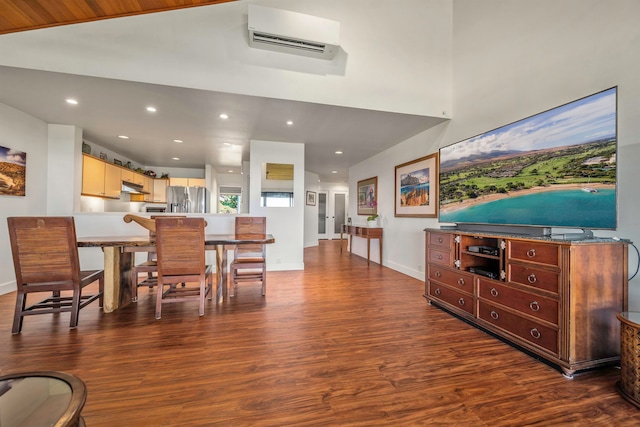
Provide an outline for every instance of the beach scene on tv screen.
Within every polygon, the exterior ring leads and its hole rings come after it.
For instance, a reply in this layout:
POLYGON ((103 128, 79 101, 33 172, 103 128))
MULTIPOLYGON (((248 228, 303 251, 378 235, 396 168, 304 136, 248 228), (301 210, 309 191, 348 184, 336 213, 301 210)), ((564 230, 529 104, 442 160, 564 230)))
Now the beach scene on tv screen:
POLYGON ((439 198, 440 222, 523 225, 612 229, 616 227, 616 155, 617 151, 616 116, 616 88, 612 88, 440 149, 439 198))

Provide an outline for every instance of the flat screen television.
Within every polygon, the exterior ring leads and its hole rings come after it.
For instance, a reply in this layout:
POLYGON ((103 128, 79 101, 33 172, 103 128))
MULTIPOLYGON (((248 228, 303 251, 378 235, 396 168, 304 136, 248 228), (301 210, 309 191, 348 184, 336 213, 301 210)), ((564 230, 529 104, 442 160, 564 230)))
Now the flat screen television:
POLYGON ((552 227, 590 229, 615 229, 617 217, 616 183, 617 179, 617 87, 613 87, 504 126, 441 148, 439 154, 439 217, 441 223, 525 226, 548 230, 552 227))

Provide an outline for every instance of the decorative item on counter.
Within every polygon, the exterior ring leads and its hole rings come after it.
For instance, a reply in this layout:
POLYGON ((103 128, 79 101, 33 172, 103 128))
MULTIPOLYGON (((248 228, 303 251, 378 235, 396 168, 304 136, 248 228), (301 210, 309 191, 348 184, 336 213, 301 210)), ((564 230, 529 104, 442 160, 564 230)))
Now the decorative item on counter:
POLYGON ((115 159, 114 158, 113 163, 116 165, 122 166, 123 165, 121 160, 115 159))
POLYGON ((153 178, 157 177, 156 176, 156 173, 152 170, 148 170, 144 172, 144 174, 153 178))
POLYGON ((164 173, 161 175, 161 179, 168 179, 169 177, 169 173, 164 173))
POLYGON ((83 141, 82 144, 82 152, 87 154, 91 154, 91 146, 87 143, 83 141))
POLYGON ((107 161, 108 161, 108 158, 106 153, 104 152, 100 152, 100 156, 99 154, 100 159, 107 161))

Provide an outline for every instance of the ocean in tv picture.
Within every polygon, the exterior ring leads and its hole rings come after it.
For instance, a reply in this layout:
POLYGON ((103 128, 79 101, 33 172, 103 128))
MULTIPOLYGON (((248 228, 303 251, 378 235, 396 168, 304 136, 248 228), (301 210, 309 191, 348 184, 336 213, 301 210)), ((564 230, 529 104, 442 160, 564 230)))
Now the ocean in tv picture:
POLYGON ((562 190, 537 193, 498 200, 477 205, 447 213, 440 213, 440 222, 447 222, 524 225, 531 225, 604 229, 613 229, 616 225, 616 210, 615 189, 602 189, 597 193, 591 193, 580 190, 562 190))

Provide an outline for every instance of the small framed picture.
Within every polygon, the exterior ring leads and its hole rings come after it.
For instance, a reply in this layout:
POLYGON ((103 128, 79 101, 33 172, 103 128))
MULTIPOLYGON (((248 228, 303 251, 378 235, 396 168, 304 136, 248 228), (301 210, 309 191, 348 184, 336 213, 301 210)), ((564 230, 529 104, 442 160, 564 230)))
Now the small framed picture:
POLYGON ((369 216, 377 214, 377 176, 370 178, 358 182, 357 185, 358 196, 357 213, 359 215, 365 215, 369 216))
POLYGON ((306 205, 313 206, 317 205, 316 204, 316 192, 308 191, 306 193, 306 205))
POLYGON ((121 160, 115 159, 114 158, 113 163, 116 165, 122 166, 123 165, 121 160))

